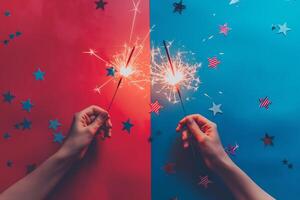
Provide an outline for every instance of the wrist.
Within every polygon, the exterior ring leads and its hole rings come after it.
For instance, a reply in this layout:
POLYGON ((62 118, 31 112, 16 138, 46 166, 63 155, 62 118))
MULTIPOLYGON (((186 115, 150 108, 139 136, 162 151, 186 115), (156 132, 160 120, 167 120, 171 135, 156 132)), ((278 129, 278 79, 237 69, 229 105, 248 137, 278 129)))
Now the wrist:
POLYGON ((234 169, 236 165, 235 164, 227 154, 226 155, 217 160, 214 166, 213 171, 220 176, 224 175, 222 174, 227 174, 229 172, 233 169, 234 169))

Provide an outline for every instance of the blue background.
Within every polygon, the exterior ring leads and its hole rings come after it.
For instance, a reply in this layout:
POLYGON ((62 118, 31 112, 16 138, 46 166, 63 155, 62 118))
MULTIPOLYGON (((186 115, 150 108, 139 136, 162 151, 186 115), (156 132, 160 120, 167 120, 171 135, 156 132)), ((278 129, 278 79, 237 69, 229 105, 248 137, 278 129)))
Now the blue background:
MULTIPOLYGON (((153 46, 162 45, 162 40, 175 41, 170 51, 174 53, 178 49, 190 50, 196 54, 192 57, 198 62, 202 62, 202 68, 197 72, 203 82, 197 92, 181 91, 185 97, 193 97, 192 101, 184 102, 188 113, 200 113, 218 124, 219 133, 224 146, 237 143, 240 147, 233 159, 251 177, 268 192, 278 199, 297 199, 299 192, 298 186, 300 178, 299 168, 300 144, 299 126, 300 110, 299 99, 300 83, 299 79, 300 67, 299 63, 300 41, 299 33, 300 29, 300 1, 270 0, 261 1, 257 0, 248 1, 244 0, 234 5, 229 5, 229 1, 211 0, 183 0, 186 8, 181 15, 173 12, 173 0, 151 0, 151 25, 156 25, 155 29, 151 34, 151 41, 153 46), (272 24, 283 24, 285 21, 291 29, 286 36, 277 33, 278 29, 271 31, 272 24), (222 105, 223 114, 214 117, 208 109, 212 106, 212 102, 222 105), (261 139, 266 133, 275 137, 273 146, 265 147, 261 139), (221 62, 217 69, 209 69, 207 59, 216 56, 221 62), (272 102, 269 109, 259 108, 259 98, 269 97, 272 102), (227 23, 231 29, 227 37, 219 33, 219 25, 227 23), (293 165, 293 169, 289 169, 281 161, 286 158, 293 165), (212 39, 202 42, 202 38, 207 38, 211 35, 215 35, 212 39), (213 99, 205 98, 204 93, 209 94, 213 99), (218 55, 221 51, 225 55, 218 55)), ((184 150, 180 141, 180 135, 175 132, 176 124, 183 116, 180 104, 171 104, 161 95, 156 94, 153 86, 152 91, 152 100, 158 99, 164 107, 158 116, 152 114, 152 133, 154 139, 152 143, 152 199, 168 199, 175 197, 186 200, 201 199, 232 199, 226 188, 211 172, 207 171, 199 159, 199 153, 194 157, 190 150, 184 150), (198 175, 208 175, 213 182, 207 190, 196 184, 199 180, 198 175), (166 174, 162 166, 170 162, 176 163, 176 174, 166 174), (159 130, 163 134, 156 134, 159 130)))

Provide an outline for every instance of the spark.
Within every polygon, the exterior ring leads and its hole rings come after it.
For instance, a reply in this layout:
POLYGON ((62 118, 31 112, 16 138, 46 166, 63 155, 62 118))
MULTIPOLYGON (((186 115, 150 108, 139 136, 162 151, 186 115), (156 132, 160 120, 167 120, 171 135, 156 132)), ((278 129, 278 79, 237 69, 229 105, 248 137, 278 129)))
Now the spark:
POLYGON ((133 33, 135 25, 135 24, 137 13, 140 13, 139 9, 140 1, 136 2, 133 0, 132 1, 133 5, 133 9, 132 10, 130 10, 134 12, 133 16, 132 21, 130 32, 129 44, 130 43, 131 43, 133 33))
MULTIPOLYGON (((164 94, 169 102, 174 103, 178 103, 180 99, 177 97, 176 93, 178 93, 178 89, 197 91, 198 88, 201 82, 199 78, 196 73, 201 64, 195 63, 197 64, 190 64, 185 61, 187 52, 178 51, 175 56, 170 58, 172 64, 171 65, 168 58, 169 57, 162 53, 160 48, 152 48, 151 53, 151 69, 152 85, 158 85, 159 89, 155 92, 164 94), (170 69, 170 65, 172 66, 170 69)), ((171 48, 171 43, 168 43, 167 48, 171 48)))

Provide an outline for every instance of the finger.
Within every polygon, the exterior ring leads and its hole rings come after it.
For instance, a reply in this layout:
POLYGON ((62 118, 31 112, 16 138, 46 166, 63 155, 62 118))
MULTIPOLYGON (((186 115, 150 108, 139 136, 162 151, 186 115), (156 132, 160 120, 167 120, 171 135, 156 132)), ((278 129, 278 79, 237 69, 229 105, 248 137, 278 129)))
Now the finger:
POLYGON ((80 112, 81 115, 86 115, 91 116, 93 115, 98 116, 96 115, 107 113, 107 111, 98 106, 94 105, 90 106, 81 111, 80 112))
POLYGON ((185 129, 182 133, 182 140, 187 140, 188 138, 188 131, 186 130, 185 129))
POLYGON ((99 114, 95 119, 89 126, 89 127, 94 128, 92 129, 96 131, 95 132, 105 123, 106 119, 107 118, 102 118, 104 117, 99 114))
POLYGON ((189 130, 193 135, 196 139, 197 141, 202 142, 206 139, 206 135, 200 130, 200 128, 196 122, 193 118, 189 117, 188 119, 187 117, 186 123, 187 127, 189 130))
POLYGON ((105 126, 105 136, 107 137, 111 137, 112 133, 112 124, 110 119, 108 119, 107 121, 106 119, 105 126))

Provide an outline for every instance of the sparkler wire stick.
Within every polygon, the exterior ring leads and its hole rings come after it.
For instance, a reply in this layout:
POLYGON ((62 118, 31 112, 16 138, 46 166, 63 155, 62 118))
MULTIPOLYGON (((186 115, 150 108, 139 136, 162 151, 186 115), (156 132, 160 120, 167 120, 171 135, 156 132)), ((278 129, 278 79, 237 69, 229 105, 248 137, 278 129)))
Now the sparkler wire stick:
MULTIPOLYGON (((168 48, 164 39, 163 42, 164 46, 167 56, 172 72, 173 76, 175 76, 175 73, 171 58, 169 52, 168 48)), ((182 109, 183 109, 184 115, 186 115, 186 111, 184 106, 181 94, 180 89, 178 85, 175 86, 180 100, 182 109)))
MULTIPOLYGON (((111 101, 107 110, 109 111, 111 107, 116 96, 118 90, 120 86, 123 79, 123 76, 122 76, 119 81, 116 89, 113 96, 111 101)), ((129 64, 133 54, 135 50, 135 46, 134 46, 131 51, 128 58, 126 63, 125 68, 127 68, 128 64, 129 64)))

